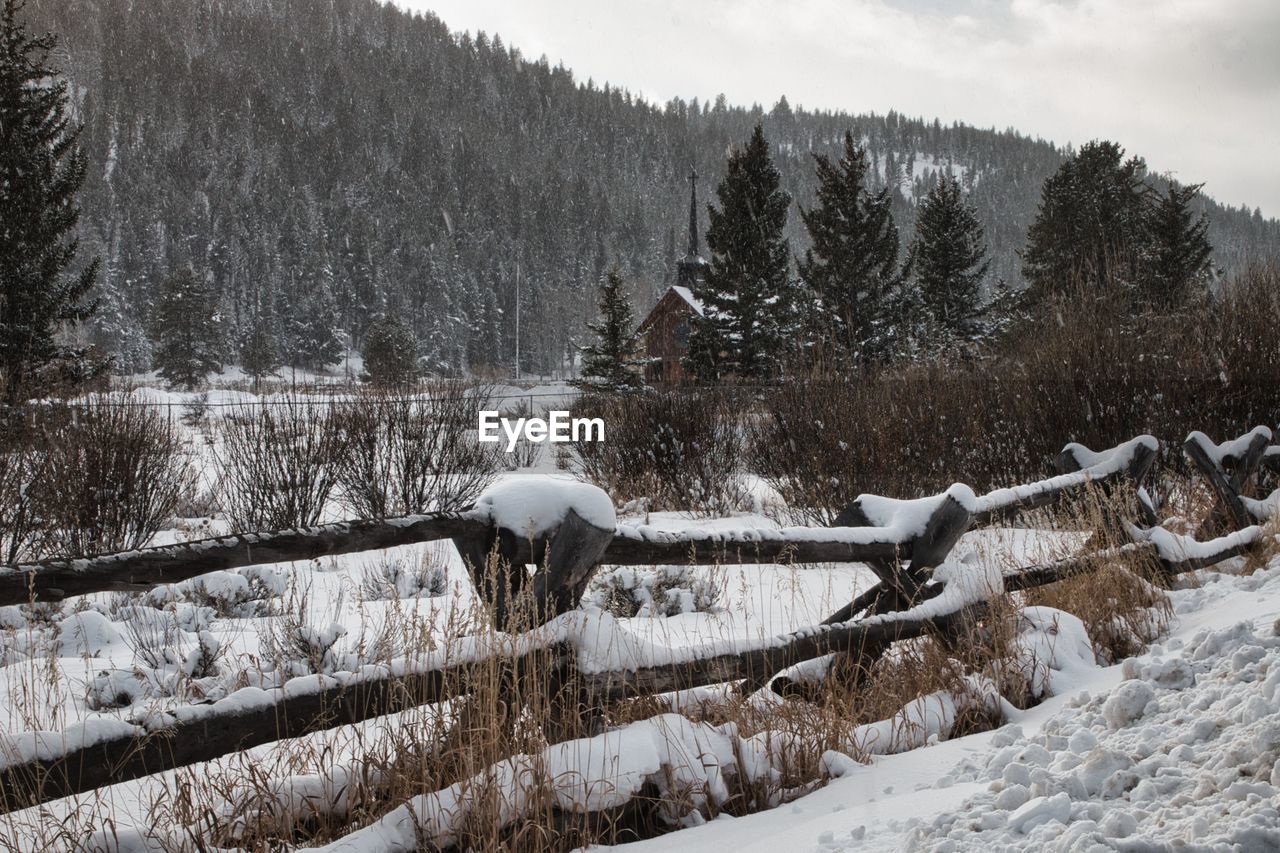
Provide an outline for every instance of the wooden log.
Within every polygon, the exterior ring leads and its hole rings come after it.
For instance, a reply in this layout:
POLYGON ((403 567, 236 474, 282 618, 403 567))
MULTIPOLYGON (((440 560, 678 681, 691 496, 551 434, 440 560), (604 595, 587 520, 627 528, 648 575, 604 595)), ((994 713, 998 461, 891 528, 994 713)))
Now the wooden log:
POLYGON ((910 557, 910 543, 900 541, 887 531, 873 539, 855 542, 821 539, 807 540, 796 538, 763 538, 749 541, 727 541, 716 536, 696 537, 674 536, 668 540, 643 539, 628 535, 616 535, 603 554, 601 564, 622 566, 645 565, 700 565, 847 562, 870 563, 877 560, 893 560, 910 557))
MULTIPOLYGON (((212 759, 256 746, 350 724, 463 695, 469 690, 468 680, 476 664, 461 664, 416 674, 373 678, 280 699, 274 703, 205 714, 149 734, 141 733, 116 737, 56 757, 0 768, 0 814, 75 794, 212 759)), ((531 648, 507 663, 515 667, 532 654, 548 654, 546 649, 531 648)))
MULTIPOLYGON (((934 510, 923 531, 911 544, 912 559, 906 568, 900 564, 873 566, 880 578, 876 594, 867 601, 872 613, 879 614, 908 610, 921 600, 928 597, 925 587, 931 569, 942 563, 969 527, 972 516, 970 510, 948 493, 934 510)), ((838 668, 854 681, 862 679, 892 642, 869 638, 863 645, 848 653, 838 668)), ((776 670, 767 674, 755 673, 745 678, 739 689, 742 695, 748 695, 768 684, 776 674, 776 670)), ((823 621, 822 625, 833 625, 842 612, 838 611, 823 621)), ((859 505, 856 512, 867 518, 859 505)), ((778 689, 786 691, 786 684, 778 689)))
POLYGON ((935 619, 903 619, 838 625, 798 632, 784 643, 737 653, 711 656, 656 667, 641 667, 634 670, 584 674, 580 675, 593 695, 611 701, 708 685, 746 680, 758 684, 766 683, 773 674, 804 661, 835 652, 856 653, 872 645, 888 645, 898 641, 922 636, 931 631, 945 631, 951 623, 986 613, 984 603, 972 605, 957 613, 935 619))
POLYGON ((358 520, 264 533, 243 533, 95 557, 55 559, 0 568, 0 605, 15 605, 35 601, 58 601, 70 596, 107 591, 135 591, 163 584, 175 583, 215 571, 268 563, 287 562, 401 546, 465 535, 485 528, 488 520, 476 512, 430 514, 381 520, 358 520))
POLYGON ((1243 492, 1249 481, 1260 467, 1269 450, 1270 437, 1260 433, 1256 433, 1244 452, 1239 458, 1229 455, 1223 458, 1224 472, 1227 472, 1230 485, 1238 492, 1243 492))
MULTIPOLYGON (((1135 448, 1133 456, 1126 467, 1109 478, 1099 478, 1092 481, 1108 496, 1114 494, 1114 482, 1122 476, 1129 481, 1136 492, 1144 488, 1158 455, 1156 449, 1143 445, 1135 448)), ((1087 467, 1077 454, 1076 446, 1068 445, 1055 457, 1054 466, 1063 473, 1076 473, 1087 467)), ((1154 526, 1158 522, 1154 506, 1139 497, 1136 508, 1138 521, 1145 526, 1154 526)), ((1110 531, 1125 531, 1128 519, 1116 517, 1110 507, 1104 507, 1105 518, 1104 523, 1110 531)))
POLYGON ((1216 459, 1210 457, 1195 433, 1183 443, 1184 453, 1209 484, 1217 500, 1219 508, 1234 529, 1241 530, 1252 524, 1252 518, 1240 498, 1241 488, 1258 466, 1270 441, 1270 437, 1260 432, 1255 434, 1234 471, 1229 476, 1216 459))
POLYGON ((614 541, 614 530, 596 527, 584 520, 571 509, 549 542, 545 563, 533 579, 533 591, 538 622, 543 623, 554 617, 577 607, 587 584, 599 565, 608 547, 614 541))

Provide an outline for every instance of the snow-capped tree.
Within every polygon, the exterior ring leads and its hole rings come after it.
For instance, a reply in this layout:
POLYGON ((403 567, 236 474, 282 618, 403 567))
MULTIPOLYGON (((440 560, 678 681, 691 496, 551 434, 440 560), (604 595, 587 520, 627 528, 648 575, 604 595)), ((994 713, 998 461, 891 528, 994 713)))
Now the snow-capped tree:
POLYGON ((899 235, 891 213, 891 194, 888 186, 874 193, 867 188, 869 165, 865 150, 854 142, 852 133, 845 132, 843 156, 834 164, 827 155, 816 155, 818 206, 800 213, 813 244, 799 265, 801 276, 819 298, 826 333, 846 357, 863 364, 886 360, 893 354, 900 336, 903 305, 894 303, 904 296, 898 292, 903 281, 898 269, 899 235))
POLYGON ((290 366, 319 371, 339 363, 343 359, 345 335, 340 326, 336 301, 327 285, 322 284, 304 302, 297 314, 289 320, 286 344, 288 348, 290 366))
POLYGON ((249 320, 248 331, 241 344, 239 354, 241 367, 245 374, 251 377, 256 388, 262 378, 273 375, 282 367, 283 363, 278 342, 279 334, 274 312, 268 302, 249 320))
POLYGON ((381 387, 395 387, 409 384, 418 378, 419 370, 417 343, 410 329, 393 314, 386 314, 374 320, 367 331, 363 351, 365 379, 373 385, 381 387))
POLYGON ((974 209, 963 198, 959 182, 953 177, 944 177, 930 191, 918 214, 914 237, 907 265, 917 286, 930 340, 924 343, 931 349, 948 349, 959 343, 977 340, 984 333, 982 283, 989 268, 983 227, 974 209))
POLYGON ((708 206, 710 222, 705 239, 712 254, 705 278, 694 292, 705 308, 705 315, 694 319, 686 365, 703 382, 726 376, 757 378, 777 375, 794 340, 795 322, 790 248, 784 233, 791 196, 780 188, 780 174, 772 161, 762 127, 757 124, 748 143, 731 151, 725 176, 715 191, 721 207, 708 206))
POLYGON ((81 213, 75 198, 85 180, 87 161, 77 142, 81 131, 70 123, 68 85, 47 62, 57 43, 53 35, 30 36, 20 16, 26 4, 20 0, 4 0, 0 10, 0 383, 5 404, 16 404, 32 390, 39 370, 57 361, 71 376, 86 365, 85 350, 63 346, 54 335, 64 324, 78 324, 92 314, 93 306, 85 299, 98 273, 98 259, 91 260, 77 273, 70 272, 80 245, 74 233, 81 213))
POLYGON ((619 271, 614 267, 601 281, 599 293, 600 321, 587 326, 595 336, 595 342, 582 348, 582 362, 581 377, 575 384, 585 390, 614 392, 636 390, 644 385, 640 372, 643 362, 636 354, 635 325, 633 313, 619 271))
POLYGON ((1064 162, 1055 174, 1045 180, 1035 221, 1031 224, 1023 257, 1023 273, 1037 298, 1053 295, 1097 294, 1110 290, 1129 291, 1137 285, 1147 244, 1148 196, 1151 191, 1143 179, 1147 167, 1141 157, 1124 158, 1124 149, 1112 141, 1095 141, 1084 145, 1074 157, 1064 162))
POLYGON ((1144 299, 1151 306, 1163 309, 1174 309, 1207 295, 1213 272, 1212 256, 1213 248, 1207 237, 1209 222, 1206 214, 1195 215, 1189 206, 1203 186, 1198 184, 1184 187, 1173 185, 1153 203, 1149 219, 1150 247, 1144 269, 1143 281, 1144 299))
POLYGON ((192 391, 211 374, 221 370, 223 349, 226 342, 223 318, 219 310, 217 293, 209 277, 196 275, 190 268, 182 268, 171 273, 163 282, 151 315, 151 334, 154 340, 153 367, 171 385, 192 391))

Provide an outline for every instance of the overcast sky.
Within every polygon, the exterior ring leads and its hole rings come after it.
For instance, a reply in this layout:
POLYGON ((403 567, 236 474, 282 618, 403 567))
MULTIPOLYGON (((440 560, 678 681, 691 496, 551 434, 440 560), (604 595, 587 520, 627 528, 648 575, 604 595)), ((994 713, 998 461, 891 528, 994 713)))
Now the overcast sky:
POLYGON ((1002 129, 1008 127, 1061 144, 1108 138, 1145 157, 1149 166, 1185 182, 1204 181, 1207 194, 1232 205, 1260 206, 1269 218, 1280 212, 1280 0, 621 0, 395 0, 402 7, 436 12, 452 29, 497 33, 529 57, 562 61, 582 80, 606 81, 661 102, 673 96, 706 99, 723 92, 732 104, 772 106, 784 93, 793 106, 882 113, 890 111, 1002 129))

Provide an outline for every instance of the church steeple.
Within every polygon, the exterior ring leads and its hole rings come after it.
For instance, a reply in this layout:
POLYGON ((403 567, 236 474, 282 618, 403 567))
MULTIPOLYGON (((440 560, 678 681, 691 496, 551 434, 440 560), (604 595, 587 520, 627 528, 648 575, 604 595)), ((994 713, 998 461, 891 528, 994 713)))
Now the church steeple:
POLYGON ((689 242, 687 255, 691 258, 699 256, 699 242, 697 224, 697 196, 696 183, 698 176, 696 170, 691 170, 689 175, 690 189, 689 228, 689 242))
POLYGON ((688 242, 687 253, 677 263, 677 284, 692 289, 696 288, 705 278, 707 263, 699 254, 698 211, 696 182, 698 177, 696 170, 691 170, 688 179, 690 183, 690 196, 688 226, 688 242))

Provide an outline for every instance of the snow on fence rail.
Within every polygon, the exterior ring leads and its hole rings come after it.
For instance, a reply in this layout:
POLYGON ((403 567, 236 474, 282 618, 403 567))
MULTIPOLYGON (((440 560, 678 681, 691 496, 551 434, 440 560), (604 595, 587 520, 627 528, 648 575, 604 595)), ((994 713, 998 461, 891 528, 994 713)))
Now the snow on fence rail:
POLYGON ((1195 570, 1245 552, 1261 539, 1261 512, 1280 505, 1280 489, 1262 501, 1239 497, 1258 465, 1272 458, 1259 429, 1236 441, 1217 446, 1196 433, 1184 449, 1211 482, 1228 519, 1240 521, 1232 507, 1245 506, 1249 523, 1206 543, 1121 519, 1125 546, 1006 574, 949 555, 963 533, 977 523, 1008 519, 1094 485, 1112 491, 1126 482, 1136 490, 1133 517, 1142 522, 1155 512, 1143 483, 1159 450, 1156 440, 1146 435, 1099 454, 1070 444, 1057 459, 1061 476, 980 496, 960 484, 939 495, 909 502, 863 495, 829 528, 670 532, 616 524, 608 496, 591 486, 506 483, 488 492, 471 511, 227 537, 82 560, 47 561, 0 571, 0 601, 7 604, 108 590, 146 588, 216 570, 451 538, 473 573, 478 592, 500 616, 510 597, 528 591, 538 603, 529 630, 468 640, 462 648, 352 673, 295 679, 273 692, 247 688, 213 704, 187 706, 129 722, 105 717, 61 731, 0 736, 0 811, 8 811, 266 744, 467 694, 470 667, 490 661, 517 675, 535 653, 577 689, 586 710, 620 699, 735 681, 745 693, 764 687, 782 670, 833 652, 857 656, 867 666, 895 642, 929 634, 945 636, 983 614, 992 597, 1086 573, 1128 553, 1154 557, 1169 575, 1195 570), (658 648, 629 636, 606 614, 577 610, 582 590, 599 564, 833 562, 867 562, 879 582, 818 625, 775 638, 708 643, 681 649, 658 648), (538 570, 508 572, 506 584, 487 583, 480 568, 495 553, 506 567, 534 563, 538 570))

